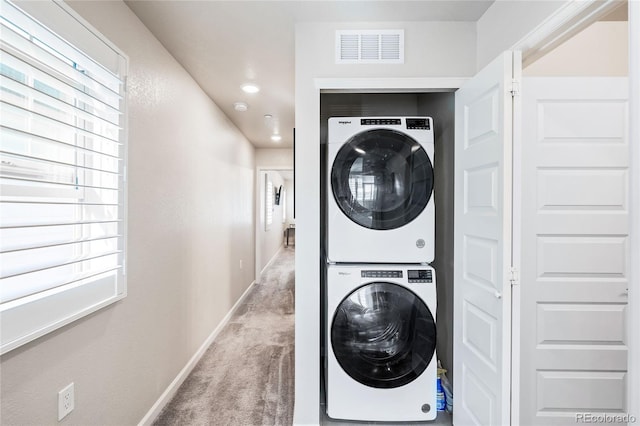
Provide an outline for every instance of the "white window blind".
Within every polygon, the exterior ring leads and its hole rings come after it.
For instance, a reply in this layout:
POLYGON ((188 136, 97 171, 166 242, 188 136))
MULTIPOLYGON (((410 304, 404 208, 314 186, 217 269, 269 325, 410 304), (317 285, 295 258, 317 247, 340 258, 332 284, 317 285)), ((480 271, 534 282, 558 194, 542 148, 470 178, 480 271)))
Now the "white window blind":
MULTIPOLYGON (((126 159, 124 119, 126 58, 105 41, 101 42, 117 55, 120 66, 115 72, 93 59, 90 53, 74 47, 73 40, 66 40, 7 0, 2 0, 0 20, 0 273, 0 335, 3 353, 124 297, 126 293, 125 272, 125 181, 126 159)), ((51 2, 46 7, 57 7, 70 14, 77 26, 73 31, 79 37, 101 37, 61 4, 51 2)))

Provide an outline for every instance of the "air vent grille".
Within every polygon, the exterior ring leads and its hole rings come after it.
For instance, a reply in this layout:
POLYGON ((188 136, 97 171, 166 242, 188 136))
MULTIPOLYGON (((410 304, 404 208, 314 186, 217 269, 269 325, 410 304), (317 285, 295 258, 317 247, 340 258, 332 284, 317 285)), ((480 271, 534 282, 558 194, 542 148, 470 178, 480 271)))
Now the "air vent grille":
POLYGON ((394 63, 399 64, 404 63, 404 30, 340 30, 336 32, 336 63, 350 64, 359 63, 394 63))
POLYGON ((356 61, 359 59, 359 36, 354 34, 346 34, 341 37, 340 44, 340 51, 339 55, 343 60, 356 61))

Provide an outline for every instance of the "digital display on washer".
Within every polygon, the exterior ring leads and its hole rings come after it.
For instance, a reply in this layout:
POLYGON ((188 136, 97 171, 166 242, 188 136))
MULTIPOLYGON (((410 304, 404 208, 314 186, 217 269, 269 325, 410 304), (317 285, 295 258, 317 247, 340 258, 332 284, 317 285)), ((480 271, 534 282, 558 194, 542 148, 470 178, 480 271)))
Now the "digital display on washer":
POLYGON ((409 129, 418 129, 429 130, 430 128, 430 123, 428 119, 415 119, 407 118, 406 121, 406 128, 409 129))
POLYGON ((408 280, 409 283, 432 283, 433 281, 432 270, 407 270, 408 280))
POLYGON ((361 271, 361 278, 403 278, 403 272, 398 270, 365 270, 361 271))

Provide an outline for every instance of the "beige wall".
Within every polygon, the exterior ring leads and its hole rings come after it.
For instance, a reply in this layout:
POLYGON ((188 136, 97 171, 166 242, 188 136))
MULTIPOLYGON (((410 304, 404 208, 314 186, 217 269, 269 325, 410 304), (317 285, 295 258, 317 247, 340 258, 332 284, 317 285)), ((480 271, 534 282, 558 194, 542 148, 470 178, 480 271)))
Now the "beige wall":
POLYGON ((281 148, 273 149, 261 148, 255 150, 255 159, 256 167, 264 169, 270 168, 275 169, 293 169, 293 150, 288 148, 281 148))
POLYGON ((295 224, 294 213, 294 189, 293 180, 287 179, 285 181, 284 188, 286 191, 286 215, 285 226, 289 226, 291 224, 295 224))
POLYGON ((509 49, 522 39, 545 20, 570 0, 547 0, 543 1, 537 0, 496 0, 477 22, 477 70, 482 69, 502 52, 509 49))
POLYGON ((75 382, 75 409, 61 424, 131 425, 138 423, 254 279, 254 267, 239 268, 240 259, 247 265, 254 265, 254 148, 121 1, 79 2, 69 4, 130 57, 128 91, 129 108, 128 295, 124 300, 9 353, 1 358, 1 424, 6 425, 57 424, 57 392, 71 382, 75 382))
POLYGON ((354 22, 350 23, 306 23, 296 25, 296 63, 306 63, 313 76, 325 78, 337 77, 370 78, 427 77, 467 77, 475 73, 475 43, 476 27, 474 22, 354 22), (405 62, 401 64, 335 64, 335 31, 348 29, 404 29, 405 49, 405 62))
POLYGON ((603 21, 595 23, 562 44, 523 70, 523 76, 628 76, 628 23, 624 21, 603 21))
POLYGON ((257 246, 260 249, 256 256, 259 256, 258 272, 262 271, 276 254, 283 244, 283 235, 284 225, 282 221, 283 212, 282 205, 275 205, 275 199, 273 199, 272 223, 268 228, 266 225, 266 219, 265 202, 266 198, 265 183, 265 176, 273 183, 273 191, 277 190, 281 185, 284 186, 284 181, 278 170, 267 170, 265 171, 259 171, 260 177, 259 192, 260 211, 257 246))

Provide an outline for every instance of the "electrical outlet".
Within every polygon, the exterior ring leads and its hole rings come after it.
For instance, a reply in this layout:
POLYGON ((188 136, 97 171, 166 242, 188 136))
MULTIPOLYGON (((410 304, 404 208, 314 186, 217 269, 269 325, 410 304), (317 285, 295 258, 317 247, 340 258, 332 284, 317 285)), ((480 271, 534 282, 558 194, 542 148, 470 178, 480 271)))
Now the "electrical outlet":
POLYGON ((74 409, 74 383, 72 382, 67 386, 63 389, 58 392, 58 421, 60 421, 68 414, 74 409))
POLYGON ((243 260, 240 260, 239 263, 239 269, 241 269, 242 271, 243 267, 243 260))

